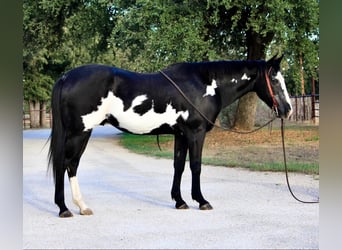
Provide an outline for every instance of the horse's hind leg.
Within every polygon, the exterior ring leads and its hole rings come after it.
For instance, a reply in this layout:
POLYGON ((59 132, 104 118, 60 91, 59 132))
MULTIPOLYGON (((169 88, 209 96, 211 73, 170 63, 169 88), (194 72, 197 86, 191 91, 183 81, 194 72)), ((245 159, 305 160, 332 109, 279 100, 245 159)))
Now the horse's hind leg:
POLYGON ((81 215, 89 215, 93 214, 92 210, 88 208, 82 197, 79 186, 78 180, 76 176, 79 163, 81 157, 85 149, 92 131, 82 132, 82 133, 78 135, 74 135, 68 138, 66 144, 66 155, 65 164, 69 178, 72 194, 73 202, 79 207, 81 215))
POLYGON ((60 210, 59 215, 61 217, 69 217, 73 216, 71 212, 68 209, 65 204, 64 189, 64 182, 65 168, 58 168, 56 169, 55 178, 55 202, 58 206, 60 210))

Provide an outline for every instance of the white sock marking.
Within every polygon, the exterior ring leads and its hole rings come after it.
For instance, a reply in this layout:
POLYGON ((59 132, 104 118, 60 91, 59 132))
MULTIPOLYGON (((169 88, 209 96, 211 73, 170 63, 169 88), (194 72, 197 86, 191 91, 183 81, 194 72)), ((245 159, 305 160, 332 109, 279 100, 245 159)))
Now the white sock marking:
POLYGON ((82 211, 86 210, 88 207, 83 200, 80 190, 77 177, 75 176, 70 178, 69 178, 71 189, 73 201, 80 209, 82 211))
POLYGON ((216 94, 215 90, 217 87, 216 81, 217 80, 213 79, 211 85, 207 85, 206 89, 206 93, 202 96, 204 97, 209 96, 207 95, 214 96, 216 94))
POLYGON ((172 103, 167 104, 166 109, 164 113, 156 113, 154 110, 154 105, 152 105, 151 109, 142 115, 134 112, 134 107, 141 105, 147 98, 147 95, 142 95, 138 96, 133 100, 130 108, 124 111, 124 105, 122 100, 114 95, 113 92, 109 92, 107 97, 101 99, 101 104, 97 108, 97 110, 90 113, 82 116, 82 120, 84 125, 84 131, 88 130, 96 126, 102 122, 109 114, 113 115, 117 120, 120 127, 126 129, 132 133, 141 134, 148 133, 164 124, 172 126, 176 124, 177 120, 180 116, 185 120, 187 120, 189 115, 188 111, 177 111, 172 107, 172 103))
POLYGON ((237 83, 238 81, 234 78, 230 81, 233 83, 237 83))

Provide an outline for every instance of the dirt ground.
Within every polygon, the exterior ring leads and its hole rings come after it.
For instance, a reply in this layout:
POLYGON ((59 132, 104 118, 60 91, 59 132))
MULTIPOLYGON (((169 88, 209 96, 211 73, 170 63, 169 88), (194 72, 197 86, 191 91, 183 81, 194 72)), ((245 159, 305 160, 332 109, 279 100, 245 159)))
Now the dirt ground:
MULTIPOLYGON (((201 176, 202 192, 215 209, 207 211, 199 210, 198 203, 193 201, 191 195, 191 172, 189 168, 184 171, 182 182, 182 196, 191 209, 183 210, 176 210, 170 195, 173 174, 172 159, 158 159, 133 153, 119 145, 119 135, 114 134, 115 128, 108 126, 99 126, 94 130, 80 164, 78 176, 82 194, 86 202, 95 213, 91 216, 80 216, 77 208, 72 202, 70 186, 66 179, 65 188, 65 196, 67 205, 74 216, 62 219, 58 217, 58 209, 54 202, 54 182, 46 172, 48 146, 44 146, 49 135, 50 130, 29 130, 23 132, 23 227, 22 249, 317 249, 319 245, 319 204, 302 204, 292 198, 286 186, 284 173, 250 171, 240 168, 215 167, 207 166, 203 167, 201 176)), ((294 191, 302 200, 316 200, 319 195, 319 182, 310 175, 291 173, 290 180, 294 191)))

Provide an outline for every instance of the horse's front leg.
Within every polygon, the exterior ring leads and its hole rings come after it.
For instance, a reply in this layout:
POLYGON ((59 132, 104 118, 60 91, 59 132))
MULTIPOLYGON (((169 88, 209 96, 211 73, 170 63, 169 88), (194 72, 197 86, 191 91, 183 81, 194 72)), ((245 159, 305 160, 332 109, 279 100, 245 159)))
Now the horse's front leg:
POLYGON ((171 192, 171 196, 176 202, 175 208, 180 209, 185 209, 189 208, 185 201, 182 199, 180 187, 181 183, 181 179, 184 169, 188 146, 187 142, 186 137, 180 134, 176 134, 175 136, 174 149, 174 174, 172 187, 171 192))
POLYGON ((192 174, 192 198, 198 202, 199 204, 199 208, 202 210, 209 210, 213 209, 209 202, 206 200, 204 198, 201 191, 200 180, 202 155, 202 151, 206 132, 204 131, 206 130, 202 130, 189 136, 188 140, 189 146, 190 166, 192 174))

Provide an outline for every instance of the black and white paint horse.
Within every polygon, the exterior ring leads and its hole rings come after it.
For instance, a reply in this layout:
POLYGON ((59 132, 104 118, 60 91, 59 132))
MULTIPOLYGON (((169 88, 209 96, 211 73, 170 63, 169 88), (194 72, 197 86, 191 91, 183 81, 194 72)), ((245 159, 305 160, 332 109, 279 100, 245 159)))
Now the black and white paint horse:
POLYGON ((174 146, 174 172, 171 196, 176 202, 175 207, 179 209, 189 208, 182 198, 180 187, 182 175, 188 150, 192 177, 192 198, 199 203, 199 208, 204 210, 212 209, 211 204, 202 196, 200 182, 202 149, 206 133, 211 130, 220 110, 247 93, 253 91, 271 108, 276 108, 278 117, 286 118, 290 116, 292 109, 290 100, 280 68, 281 58, 274 57, 268 61, 224 61, 189 63, 177 63, 166 68, 162 71, 174 81, 197 109, 189 103, 161 72, 151 73, 136 73, 114 67, 101 65, 87 65, 76 68, 64 74, 56 83, 53 89, 52 97, 53 124, 50 138, 49 161, 52 165, 55 184, 55 202, 60 209, 59 217, 68 217, 73 216, 65 204, 64 191, 64 176, 67 171, 71 187, 73 201, 80 209, 81 214, 92 215, 92 210, 88 208, 82 197, 76 175, 80 159, 85 149, 93 128, 98 125, 109 123, 119 129, 130 133, 144 135, 173 134, 175 139, 174 146), (212 122, 208 123, 203 114, 212 122))

